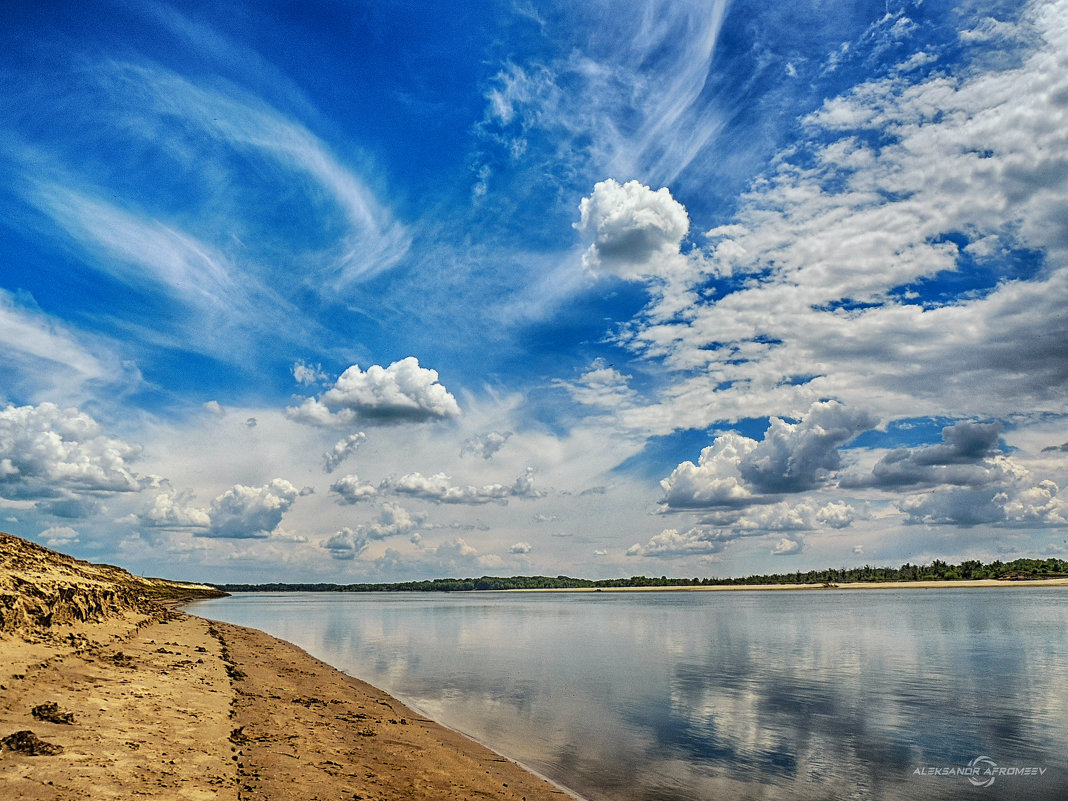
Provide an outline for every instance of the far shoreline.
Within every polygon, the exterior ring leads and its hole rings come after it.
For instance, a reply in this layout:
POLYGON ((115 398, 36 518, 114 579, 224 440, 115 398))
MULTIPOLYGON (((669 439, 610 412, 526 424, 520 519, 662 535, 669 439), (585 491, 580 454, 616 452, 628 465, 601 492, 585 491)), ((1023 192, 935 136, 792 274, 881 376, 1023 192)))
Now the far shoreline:
MULTIPOLYGON (((388 595, 476 595, 512 593, 625 593, 678 592, 794 591, 846 590, 969 589, 1004 588, 1068 587, 1068 576, 1044 579, 975 579, 894 581, 811 583, 681 585, 628 586, 620 587, 562 587, 495 589, 418 590, 347 590, 340 587, 336 589, 231 589, 225 591, 228 596, 239 595, 243 596, 301 594, 388 595)), ((208 599, 191 599, 190 603, 208 599)))
POLYGON ((1001 580, 997 579, 909 581, 893 582, 850 582, 819 584, 762 584, 740 585, 693 585, 622 587, 544 588, 488 590, 462 590, 442 594, 523 593, 578 593, 681 592, 753 591, 783 591, 919 589, 1045 587, 1068 587, 1068 578, 1001 580))

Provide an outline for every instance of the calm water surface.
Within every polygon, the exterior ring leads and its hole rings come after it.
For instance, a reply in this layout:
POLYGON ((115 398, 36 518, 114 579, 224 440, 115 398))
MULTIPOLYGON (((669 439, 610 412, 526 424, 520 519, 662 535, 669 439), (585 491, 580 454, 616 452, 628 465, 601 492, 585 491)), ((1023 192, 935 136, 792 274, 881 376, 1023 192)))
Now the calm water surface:
POLYGON ((599 801, 722 799, 1068 799, 1068 592, 1063 588, 989 589, 729 592, 409 594, 246 594, 190 606, 198 615, 266 630, 395 695, 440 722, 468 734, 587 797, 599 801), (936 775, 973 764, 979 775, 936 775))

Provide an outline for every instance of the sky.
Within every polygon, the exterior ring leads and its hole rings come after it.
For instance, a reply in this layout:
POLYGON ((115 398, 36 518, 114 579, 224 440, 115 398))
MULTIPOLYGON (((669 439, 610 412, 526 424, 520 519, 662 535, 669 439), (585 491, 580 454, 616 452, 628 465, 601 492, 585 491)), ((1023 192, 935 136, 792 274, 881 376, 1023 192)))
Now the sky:
POLYGON ((384 582, 452 576, 523 575, 724 577, 848 566, 1065 556, 1068 543, 1068 2, 593 0, 589 2, 184 2, 61 1, 0 3, 0 528, 66 552, 150 575, 221 582, 384 582))

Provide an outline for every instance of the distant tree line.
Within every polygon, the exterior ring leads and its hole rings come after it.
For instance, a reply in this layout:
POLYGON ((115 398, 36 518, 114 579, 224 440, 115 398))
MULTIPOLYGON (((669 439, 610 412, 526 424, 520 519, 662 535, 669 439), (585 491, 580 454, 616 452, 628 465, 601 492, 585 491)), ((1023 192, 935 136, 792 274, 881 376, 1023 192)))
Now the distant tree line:
POLYGON ((635 576, 628 578, 592 580, 562 576, 532 576, 464 578, 450 578, 394 583, 357 583, 349 584, 315 583, 213 584, 225 592, 446 592, 469 591, 708 586, 738 586, 763 584, 790 585, 881 582, 946 581, 988 579, 1014 580, 1068 577, 1068 560, 1049 559, 1019 559, 1004 563, 999 560, 986 564, 972 559, 955 565, 938 560, 922 565, 903 564, 898 568, 869 566, 746 576, 742 578, 679 578, 635 576))

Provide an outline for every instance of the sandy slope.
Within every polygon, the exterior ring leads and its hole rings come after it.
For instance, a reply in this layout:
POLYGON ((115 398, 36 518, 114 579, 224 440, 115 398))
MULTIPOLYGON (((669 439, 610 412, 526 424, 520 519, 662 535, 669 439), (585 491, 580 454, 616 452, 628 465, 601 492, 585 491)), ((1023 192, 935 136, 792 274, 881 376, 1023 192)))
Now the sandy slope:
POLYGON ((566 799, 568 795, 487 749, 416 714, 391 697, 316 660, 297 647, 254 630, 203 620, 162 606, 152 598, 179 594, 165 583, 150 585, 115 568, 101 569, 0 534, 0 614, 6 622, 0 636, 0 744, 0 796, 5 799, 327 799, 505 799, 541 801, 566 799), (34 755, 18 749, 36 745, 38 750, 59 752, 34 755), (39 719, 42 705, 60 722, 39 719), (61 722, 68 712, 74 722, 61 722))

